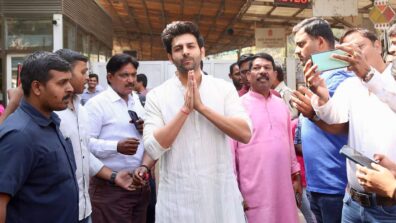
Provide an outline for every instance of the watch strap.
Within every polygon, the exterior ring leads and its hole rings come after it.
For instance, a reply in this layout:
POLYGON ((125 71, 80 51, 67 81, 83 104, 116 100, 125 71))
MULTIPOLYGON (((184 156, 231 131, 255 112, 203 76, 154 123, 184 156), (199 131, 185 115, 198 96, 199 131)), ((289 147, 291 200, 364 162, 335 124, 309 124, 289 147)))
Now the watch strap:
POLYGON ((114 186, 115 182, 116 176, 118 172, 116 171, 112 171, 110 178, 110 180, 109 180, 111 184, 113 184, 114 186))
POLYGON ((375 73, 375 71, 372 67, 369 72, 362 78, 364 82, 367 82, 371 80, 375 73))

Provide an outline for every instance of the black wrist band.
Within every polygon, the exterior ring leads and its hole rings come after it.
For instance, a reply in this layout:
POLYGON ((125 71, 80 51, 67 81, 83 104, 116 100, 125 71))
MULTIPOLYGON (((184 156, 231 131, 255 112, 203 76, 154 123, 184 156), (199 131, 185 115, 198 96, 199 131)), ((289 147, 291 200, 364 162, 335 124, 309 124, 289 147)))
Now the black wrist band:
POLYGON ((111 184, 113 184, 114 186, 115 182, 115 179, 118 172, 116 171, 112 171, 112 173, 110 177, 110 180, 109 180, 111 184))
POLYGON ((148 166, 144 165, 140 165, 140 167, 142 167, 146 168, 147 172, 150 173, 150 168, 148 166))

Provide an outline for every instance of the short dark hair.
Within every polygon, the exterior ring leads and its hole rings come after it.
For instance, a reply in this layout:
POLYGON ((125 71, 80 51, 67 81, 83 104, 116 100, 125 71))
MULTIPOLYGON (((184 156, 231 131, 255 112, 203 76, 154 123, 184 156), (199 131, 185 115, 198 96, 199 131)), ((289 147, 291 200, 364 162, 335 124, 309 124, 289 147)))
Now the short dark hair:
POLYGON ((200 48, 204 47, 204 40, 202 36, 199 31, 198 26, 194 23, 190 21, 174 21, 166 26, 161 35, 161 38, 164 46, 168 54, 172 54, 172 42, 174 38, 180 35, 185 34, 191 34, 195 37, 200 48))
POLYGON ((396 23, 392 25, 388 30, 388 34, 389 36, 393 36, 396 35, 396 23))
POLYGON ((274 69, 277 73, 277 76, 276 77, 279 82, 285 81, 284 80, 284 74, 283 69, 281 65, 276 65, 274 69))
POLYGON ((234 66, 238 66, 237 62, 235 62, 231 64, 229 68, 230 72, 229 74, 231 75, 233 72, 233 70, 234 66))
POLYGON ((372 32, 367 29, 357 28, 353 28, 348 30, 341 36, 340 41, 340 43, 343 43, 345 38, 349 35, 357 32, 358 33, 362 35, 364 37, 368 39, 373 43, 378 40, 378 38, 375 33, 372 32))
POLYGON ((137 77, 137 82, 142 82, 143 85, 146 89, 147 85, 147 81, 148 83, 147 76, 145 74, 141 73, 142 74, 138 74, 137 77))
POLYGON ((312 17, 304 20, 294 26, 292 31, 294 35, 295 34, 299 31, 303 29, 304 32, 311 36, 315 38, 321 37, 325 39, 327 41, 331 48, 334 48, 335 43, 335 39, 329 23, 325 20, 321 18, 316 17, 312 17))
POLYGON ((88 58, 85 56, 75 51, 68 49, 60 49, 54 52, 59 55, 62 58, 71 64, 72 68, 74 67, 74 66, 77 61, 88 62, 88 58))
MULTIPOLYGON (((107 73, 114 74, 124 66, 130 63, 136 68, 134 69, 138 69, 139 63, 135 58, 127 54, 123 53, 121 54, 117 54, 111 57, 106 66, 107 73)), ((106 82, 110 85, 109 81, 106 82)))
POLYGON ((117 54, 113 56, 112 56, 108 62, 106 66, 107 73, 113 74, 123 67, 124 66, 130 63, 136 68, 134 69, 138 69, 139 63, 135 58, 127 54, 117 54))
POLYGON ((272 64, 273 69, 275 70, 275 63, 273 58, 270 54, 264 53, 258 53, 254 55, 251 60, 249 66, 249 70, 251 70, 252 66, 254 60, 258 58, 264 59, 271 62, 272 64))
POLYGON ((46 84, 51 78, 50 70, 65 72, 71 72, 71 67, 69 63, 58 55, 57 54, 44 51, 37 51, 25 58, 22 67, 20 75, 22 86, 23 91, 25 96, 30 96, 31 85, 33 81, 38 81, 43 84, 46 84))
POLYGON ((88 75, 89 79, 92 78, 96 78, 97 81, 99 81, 99 76, 98 75, 94 73, 91 73, 88 75))
POLYGON ((244 54, 240 56, 237 63, 238 63, 238 67, 241 67, 242 64, 246 62, 251 62, 253 58, 254 54, 250 53, 246 54, 244 54))

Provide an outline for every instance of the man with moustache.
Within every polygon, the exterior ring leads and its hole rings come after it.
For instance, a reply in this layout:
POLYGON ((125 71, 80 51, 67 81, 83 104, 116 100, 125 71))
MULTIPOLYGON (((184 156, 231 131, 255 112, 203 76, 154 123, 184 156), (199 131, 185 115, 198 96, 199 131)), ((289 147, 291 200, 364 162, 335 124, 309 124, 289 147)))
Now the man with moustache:
MULTIPOLYGON (((134 84, 136 80, 137 69, 139 64, 136 59, 126 54, 117 54, 110 58, 106 66, 107 72, 107 79, 109 86, 105 91, 91 99, 84 105, 88 112, 90 128, 90 149, 93 154, 103 162, 103 164, 115 171, 111 174, 111 179, 115 179, 118 171, 126 170, 132 172, 141 165, 142 158, 144 150, 141 135, 143 128, 143 120, 145 113, 137 94, 132 94, 134 84), (135 112, 137 117, 130 115, 135 112), (131 119, 141 117, 138 119, 131 119)), ((104 180, 97 177, 92 177, 90 185, 90 195, 93 209, 92 212, 92 218, 95 223, 107 222, 128 223, 132 222, 141 223, 146 222, 146 211, 148 204, 150 191, 147 185, 128 191, 109 183, 108 180, 104 180)))
POLYGON ((79 222, 81 223, 90 222, 90 216, 92 212, 91 200, 88 192, 89 184, 89 179, 91 176, 95 176, 103 180, 116 185, 125 189, 130 190, 129 186, 133 182, 128 170, 122 170, 118 172, 114 171, 107 167, 91 153, 89 151, 89 139, 90 135, 88 114, 85 107, 81 103, 81 94, 83 93, 87 79, 86 73, 88 70, 87 64, 88 58, 77 52, 67 49, 61 49, 55 52, 57 54, 71 64, 72 77, 70 81, 74 91, 66 109, 55 113, 61 118, 60 130, 65 138, 69 138, 72 144, 77 165, 76 175, 79 188, 79 222))
POLYGON ((272 94, 270 90, 271 89, 272 81, 276 76, 274 59, 269 54, 263 53, 259 53, 252 57, 252 61, 250 65, 250 71, 247 75, 251 88, 250 91, 241 97, 242 103, 252 120, 254 132, 250 142, 246 144, 233 141, 233 148, 235 152, 236 162, 236 170, 239 187, 243 196, 247 206, 246 215, 249 223, 297 223, 296 196, 300 201, 302 192, 299 170, 300 172, 300 167, 297 161, 292 137, 290 112, 282 99, 272 94), (292 180, 297 182, 293 191, 292 180))
MULTIPOLYGON (((70 82, 73 88, 73 92, 72 97, 69 101, 67 109, 55 112, 61 120, 59 128, 63 136, 71 142, 76 162, 76 176, 79 189, 79 223, 90 222, 91 209, 91 204, 88 189, 90 176, 96 176, 115 184, 125 189, 130 190, 129 186, 132 182, 132 178, 127 170, 121 171, 117 173, 115 179, 111 179, 112 170, 105 166, 94 156, 88 151, 89 135, 89 131, 88 114, 84 107, 80 105, 80 94, 83 92, 86 81, 86 73, 88 69, 87 64, 88 58, 76 52, 69 49, 61 49, 55 52, 63 59, 70 63, 72 76, 70 82)), ((19 94, 20 88, 10 89, 14 92, 9 95, 11 101, 19 104, 22 98, 23 92, 19 94)))
MULTIPOLYGON (((347 134, 336 134, 344 129, 343 125, 329 127, 328 125, 317 117, 309 99, 303 93, 309 95, 313 94, 306 89, 301 89, 302 93, 295 92, 296 97, 292 98, 297 108, 304 116, 301 120, 301 134, 302 146, 306 171, 307 187, 307 195, 310 202, 311 208, 318 222, 331 223, 339 223, 341 220, 343 201, 347 181, 346 176, 346 168, 345 157, 339 154, 339 151, 343 145, 347 144, 347 134)), ((320 18, 313 17, 302 21, 293 28, 294 38, 296 45, 295 52, 305 66, 304 71, 307 71, 308 61, 312 54, 327 51, 334 49, 335 40, 330 26, 328 22, 320 18)), ((339 84, 346 79, 354 75, 343 69, 338 69, 324 72, 320 75, 325 79, 330 91, 330 96, 332 96, 339 84)))
POLYGON ((176 66, 178 73, 174 77, 148 93, 145 107, 147 117, 145 121, 144 137, 145 151, 143 162, 144 167, 138 168, 135 172, 136 179, 142 181, 142 175, 148 171, 153 165, 155 160, 160 159, 159 166, 159 185, 156 209, 156 222, 219 222, 236 223, 245 222, 241 197, 233 170, 231 150, 226 136, 247 144, 251 136, 250 119, 241 105, 240 100, 233 85, 225 81, 208 75, 204 75, 200 67, 200 62, 205 55, 204 40, 195 24, 188 21, 177 21, 168 24, 162 33, 162 40, 167 52, 169 60, 176 66))
MULTIPOLYGON (((381 44, 375 34, 367 30, 355 28, 347 31, 340 39, 341 44, 337 48, 347 52, 349 56, 333 55, 335 59, 344 60, 350 64, 349 69, 355 72, 356 76, 345 80, 337 89, 334 95, 330 98, 326 83, 316 70, 316 66, 309 63, 305 74, 313 92, 312 103, 319 117, 329 124, 340 124, 349 125, 349 136, 348 145, 366 156, 377 160, 379 164, 388 167, 389 160, 384 159, 384 155, 392 161, 396 161, 396 139, 394 135, 396 128, 396 82, 391 75, 391 65, 386 66, 381 55, 382 51, 381 44)), ((394 222, 396 214, 396 202, 379 194, 371 193, 365 187, 367 182, 363 180, 359 181, 355 174, 357 165, 348 159, 347 165, 348 181, 347 192, 344 199, 344 205, 342 213, 342 222, 351 222, 355 223, 364 222, 394 222)), ((364 167, 361 174, 365 174, 364 167)))
POLYGON ((76 165, 70 140, 66 140, 59 129, 60 119, 53 111, 62 110, 66 108, 71 97, 73 89, 70 83, 71 75, 71 69, 69 63, 62 59, 58 55, 47 52, 36 52, 25 59, 21 72, 21 80, 24 98, 17 109, 0 127, 0 222, 55 222, 78 223, 78 187, 75 176, 76 165))

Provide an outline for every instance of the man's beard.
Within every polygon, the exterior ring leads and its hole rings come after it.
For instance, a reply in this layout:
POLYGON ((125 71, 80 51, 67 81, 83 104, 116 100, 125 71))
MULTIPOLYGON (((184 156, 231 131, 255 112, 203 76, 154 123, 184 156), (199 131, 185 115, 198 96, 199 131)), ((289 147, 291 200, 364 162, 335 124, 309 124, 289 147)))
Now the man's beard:
POLYGON ((179 73, 183 73, 184 74, 189 73, 187 72, 191 70, 195 70, 195 69, 197 65, 197 63, 195 62, 194 58, 184 58, 184 59, 178 62, 175 62, 175 65, 179 73), (183 61, 185 60, 187 59, 191 60, 191 65, 185 66, 183 65, 183 61))

